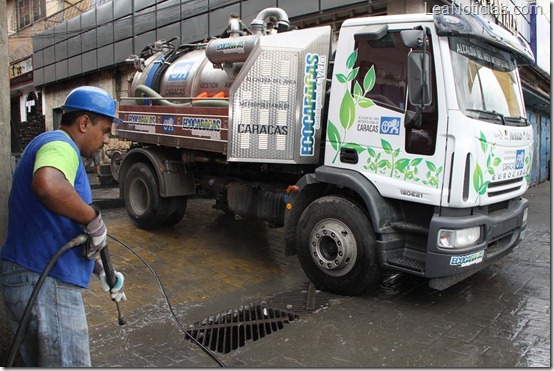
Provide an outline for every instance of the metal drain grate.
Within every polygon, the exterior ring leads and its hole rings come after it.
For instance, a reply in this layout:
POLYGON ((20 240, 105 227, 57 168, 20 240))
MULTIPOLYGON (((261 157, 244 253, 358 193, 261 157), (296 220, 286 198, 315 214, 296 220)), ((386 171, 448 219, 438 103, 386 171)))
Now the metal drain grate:
MULTIPOLYGON (((248 342, 258 340, 279 330, 283 329, 285 324, 292 322, 299 317, 297 314, 278 309, 271 308, 260 304, 251 304, 226 311, 209 317, 188 327, 188 331, 191 336, 203 345, 213 351, 226 354, 243 346, 248 342)), ((190 339, 188 335, 184 339, 190 339)))
POLYGON ((270 306, 274 308, 280 308, 298 315, 308 315, 329 306, 334 302, 344 299, 344 297, 323 291, 316 290, 312 282, 303 284, 295 288, 272 295, 265 298, 261 301, 262 304, 270 306))

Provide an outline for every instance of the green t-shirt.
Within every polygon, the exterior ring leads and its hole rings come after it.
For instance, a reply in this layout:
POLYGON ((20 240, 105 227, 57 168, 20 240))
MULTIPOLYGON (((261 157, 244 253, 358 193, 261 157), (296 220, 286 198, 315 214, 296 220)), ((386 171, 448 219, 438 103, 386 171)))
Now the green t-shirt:
POLYGON ((73 187, 79 164, 79 158, 75 151, 69 143, 61 141, 52 141, 42 146, 38 151, 35 159, 33 173, 39 169, 46 166, 55 168, 61 171, 73 187))

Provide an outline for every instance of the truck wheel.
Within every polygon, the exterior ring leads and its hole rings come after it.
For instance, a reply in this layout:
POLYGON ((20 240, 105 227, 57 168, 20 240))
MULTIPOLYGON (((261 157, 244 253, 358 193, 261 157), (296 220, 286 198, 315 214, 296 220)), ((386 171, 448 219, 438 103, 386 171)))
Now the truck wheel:
POLYGON ((124 190, 124 200, 128 215, 136 226, 143 229, 152 229, 161 225, 169 215, 169 201, 161 197, 159 193, 158 181, 151 167, 146 164, 138 162, 132 165, 129 170, 125 179, 124 190))
POLYGON ((296 240, 299 261, 308 278, 320 289, 342 295, 356 295, 380 280, 381 275, 376 248, 376 241, 371 224, 366 214, 354 203, 340 196, 326 196, 312 202, 304 211, 299 220, 296 240))
POLYGON ((165 221, 164 225, 171 226, 179 223, 182 219, 186 211, 187 203, 187 196, 176 196, 174 197, 168 198, 169 204, 169 214, 166 221, 165 221))

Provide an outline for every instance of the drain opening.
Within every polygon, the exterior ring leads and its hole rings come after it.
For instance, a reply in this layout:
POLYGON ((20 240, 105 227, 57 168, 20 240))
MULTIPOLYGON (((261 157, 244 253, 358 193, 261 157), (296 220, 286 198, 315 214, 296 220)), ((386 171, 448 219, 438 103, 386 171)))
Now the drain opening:
MULTIPOLYGON (((284 328, 284 325, 290 323, 299 318, 297 314, 278 309, 271 308, 260 304, 251 304, 226 311, 197 322, 189 326, 188 331, 190 336, 211 350, 219 353, 226 354, 243 346, 252 341, 256 341, 272 333, 284 328)), ((184 338, 190 340, 188 334, 184 338)))

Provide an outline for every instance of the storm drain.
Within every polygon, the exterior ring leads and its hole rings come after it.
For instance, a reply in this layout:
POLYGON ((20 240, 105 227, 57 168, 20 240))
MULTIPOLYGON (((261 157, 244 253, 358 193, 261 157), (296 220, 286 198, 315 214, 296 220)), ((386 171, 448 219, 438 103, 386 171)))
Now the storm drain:
POLYGON ((299 315, 307 315, 312 314, 320 310, 328 307, 334 303, 344 298, 344 297, 323 291, 316 290, 314 285, 310 282, 299 286, 290 290, 285 291, 274 294, 263 299, 260 303, 276 308, 280 308, 299 315))
POLYGON ((211 350, 219 353, 226 354, 243 346, 250 342, 258 340, 284 328, 285 324, 289 324, 299 317, 297 314, 278 309, 271 308, 261 304, 251 304, 226 311, 209 317, 188 327, 189 338, 188 334, 185 339, 191 340, 191 336, 200 343, 211 350))

